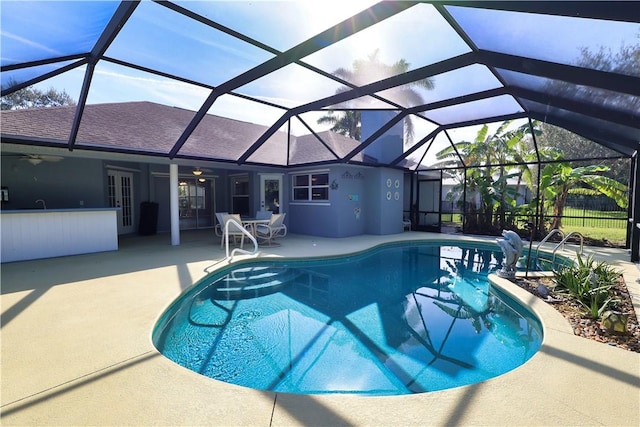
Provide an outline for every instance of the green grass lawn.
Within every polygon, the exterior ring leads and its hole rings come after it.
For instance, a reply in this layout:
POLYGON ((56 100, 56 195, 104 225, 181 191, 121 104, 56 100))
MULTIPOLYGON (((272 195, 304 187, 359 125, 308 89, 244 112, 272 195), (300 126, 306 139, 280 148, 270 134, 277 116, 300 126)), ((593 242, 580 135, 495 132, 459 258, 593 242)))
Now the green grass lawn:
POLYGON ((564 212, 564 216, 576 218, 563 218, 561 230, 567 235, 572 232, 577 232, 584 236, 584 237, 604 242, 605 240, 610 242, 616 246, 624 246, 626 239, 627 213, 623 211, 604 211, 586 210, 567 207, 564 212))
POLYGON ((605 239, 616 246, 624 246, 626 241, 626 228, 600 228, 590 227, 568 226, 563 226, 560 230, 567 235, 572 232, 578 232, 586 238, 588 238, 604 242, 605 239))
MULTIPOLYGON (((566 235, 572 232, 578 232, 587 239, 592 239, 604 243, 605 240, 616 246, 624 246, 626 240, 627 212, 615 211, 611 212, 579 209, 567 207, 563 215, 576 218, 563 218, 561 231, 566 235)), ((461 224, 462 218, 460 214, 446 214, 442 216, 442 222, 452 222, 457 224, 461 224)))

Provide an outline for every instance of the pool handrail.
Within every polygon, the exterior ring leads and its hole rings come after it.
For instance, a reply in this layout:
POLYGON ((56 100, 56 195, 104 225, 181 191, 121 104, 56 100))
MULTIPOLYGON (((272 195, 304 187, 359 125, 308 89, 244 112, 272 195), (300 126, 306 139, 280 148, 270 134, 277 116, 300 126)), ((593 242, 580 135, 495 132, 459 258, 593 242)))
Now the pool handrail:
POLYGON ((241 253, 249 255, 255 255, 258 251, 258 245, 257 241, 253 235, 247 230, 243 226, 233 219, 228 219, 225 223, 223 237, 225 240, 226 255, 226 259, 231 259, 237 253, 241 253), (248 251, 241 248, 236 248, 232 250, 231 255, 229 252, 229 225, 230 223, 234 225, 245 235, 251 240, 254 246, 253 251, 248 251))
MULTIPOLYGON (((547 240, 553 236, 555 234, 560 234, 561 238, 561 246, 562 244, 563 246, 566 239, 564 234, 561 230, 557 229, 553 229, 537 244, 535 254, 535 259, 539 259, 539 250, 542 245, 547 242, 547 240)), ((560 245, 558 245, 554 251, 555 253, 555 251, 560 245)))
POLYGON ((552 258, 552 266, 555 261, 556 253, 558 249, 566 243, 569 239, 570 238, 574 236, 578 236, 580 240, 580 252, 578 253, 582 254, 583 253, 584 241, 582 234, 578 232, 574 231, 572 232, 571 232, 563 238, 561 242, 556 245, 552 252, 553 257, 552 258))

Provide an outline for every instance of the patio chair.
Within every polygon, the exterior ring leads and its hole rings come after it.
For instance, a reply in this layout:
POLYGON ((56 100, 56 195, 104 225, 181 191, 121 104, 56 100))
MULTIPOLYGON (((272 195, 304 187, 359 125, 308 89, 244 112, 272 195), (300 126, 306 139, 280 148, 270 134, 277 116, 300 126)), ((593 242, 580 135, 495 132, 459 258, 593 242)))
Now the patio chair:
POLYGON ((215 214, 216 220, 216 224, 214 230, 215 235, 219 237, 223 235, 224 224, 222 216, 228 214, 228 212, 216 212, 215 214))
POLYGON ((286 213, 280 214, 274 214, 271 216, 271 220, 268 225, 258 224, 256 228, 256 236, 259 240, 267 242, 268 246, 272 246, 273 241, 278 237, 282 237, 286 236, 287 232, 287 226, 283 223, 286 213))
POLYGON ((245 231, 242 227, 242 222, 241 218, 239 214, 222 214, 222 230, 221 249, 224 245, 225 237, 226 222, 231 219, 240 224, 240 228, 236 224, 230 223, 228 227, 228 232, 229 240, 233 239, 234 244, 239 237, 240 239, 240 248, 243 248, 246 229, 245 231))

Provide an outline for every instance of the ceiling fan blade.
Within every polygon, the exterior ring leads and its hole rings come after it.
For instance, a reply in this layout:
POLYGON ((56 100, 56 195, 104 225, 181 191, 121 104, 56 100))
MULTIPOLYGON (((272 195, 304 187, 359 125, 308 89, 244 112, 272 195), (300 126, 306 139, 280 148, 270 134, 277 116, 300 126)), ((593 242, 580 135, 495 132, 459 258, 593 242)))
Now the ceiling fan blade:
POLYGON ((41 156, 37 156, 44 161, 51 162, 57 162, 63 160, 63 157, 61 156, 49 155, 39 155, 41 156))

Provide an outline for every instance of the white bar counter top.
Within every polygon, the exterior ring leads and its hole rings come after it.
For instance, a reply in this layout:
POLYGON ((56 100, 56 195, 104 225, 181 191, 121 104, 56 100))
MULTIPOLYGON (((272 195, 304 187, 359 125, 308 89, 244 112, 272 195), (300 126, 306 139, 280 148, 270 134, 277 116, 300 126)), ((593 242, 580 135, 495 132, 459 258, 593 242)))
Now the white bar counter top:
POLYGON ((117 208, 84 208, 82 209, 46 209, 4 210, 0 211, 0 236, 1 244, 0 263, 8 262, 118 250, 117 217, 117 208))

